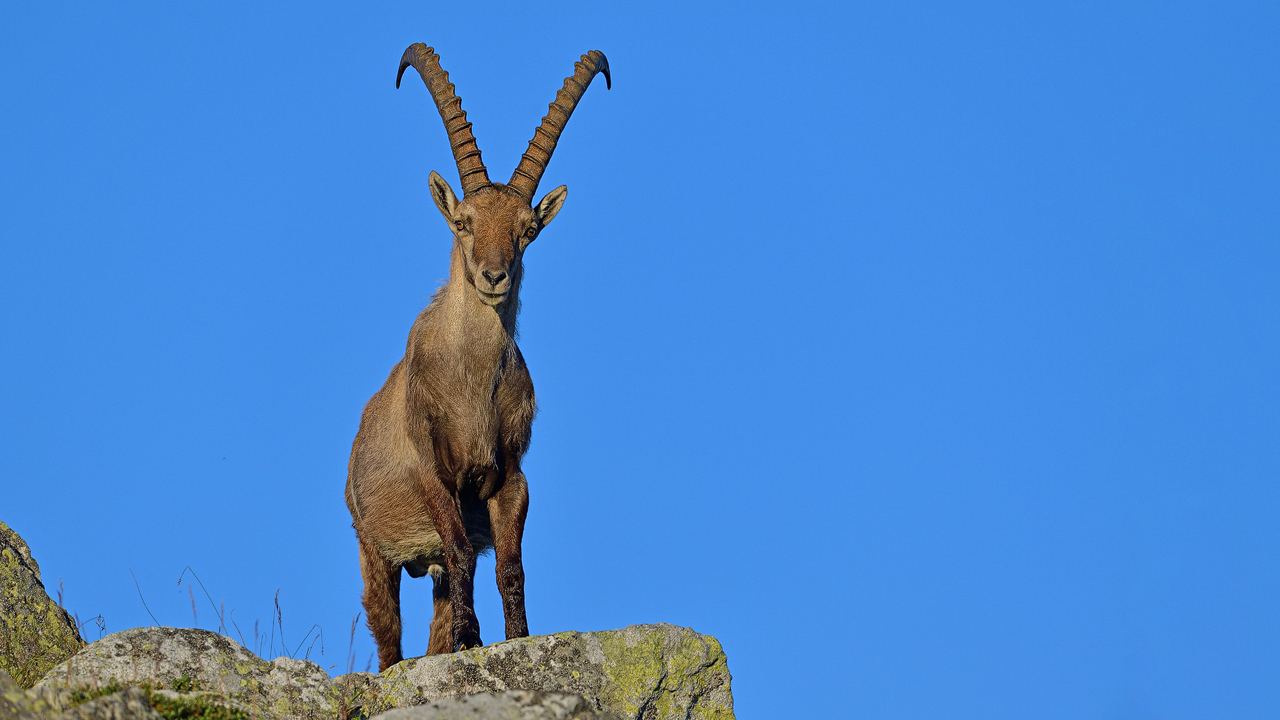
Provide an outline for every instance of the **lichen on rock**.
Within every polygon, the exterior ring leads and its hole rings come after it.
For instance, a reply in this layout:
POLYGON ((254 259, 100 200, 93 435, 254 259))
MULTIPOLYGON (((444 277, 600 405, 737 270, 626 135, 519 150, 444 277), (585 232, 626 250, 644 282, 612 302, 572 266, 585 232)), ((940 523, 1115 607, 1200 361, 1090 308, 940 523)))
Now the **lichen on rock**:
POLYGON ((518 639, 460 653, 405 660, 381 674, 379 694, 368 707, 374 711, 419 705, 443 698, 515 689, 581 695, 597 710, 626 718, 645 720, 672 718, 717 720, 734 718, 727 661, 719 642, 689 629, 663 623, 631 626, 620 630, 594 633, 568 632, 518 639))
POLYGON ((90 645, 46 674, 36 687, 75 690, 95 687, 111 682, 127 685, 144 685, 160 693, 180 691, 183 698, 196 693, 204 693, 226 699, 260 717, 277 718, 327 716, 335 705, 331 678, 316 663, 282 657, 268 663, 226 636, 205 630, 166 627, 134 628, 112 634, 90 645))
POLYGON ((7 720, 166 720, 163 716, 154 709, 146 693, 140 688, 113 689, 110 693, 103 693, 86 699, 77 697, 75 693, 64 691, 50 691, 21 690, 4 671, 0 671, 0 718, 7 720))
POLYGON ((528 691, 508 691, 500 693, 488 693, 438 700, 414 707, 391 710, 376 716, 373 720, 620 720, 616 715, 598 711, 582 696, 528 691))
POLYGON ((609 680, 602 688, 603 703, 635 718, 733 718, 732 701, 726 655, 715 638, 667 624, 628 626, 620 630, 596 633, 606 659, 602 669, 609 680))
MULTIPOLYGON (((518 705, 529 720, 542 719, 563 711, 563 719, 622 718, 629 720, 730 720, 733 716, 730 678, 724 653, 716 639, 666 623, 593 633, 571 632, 523 638, 454 654, 407 659, 381 674, 353 673, 332 679, 314 662, 287 658, 265 661, 227 637, 206 630, 173 628, 138 628, 109 635, 48 672, 32 692, 57 693, 90 691, 110 685, 145 685, 153 700, 180 692, 187 700, 198 694, 265 719, 367 717, 393 709, 432 705, 461 712, 461 705, 440 702, 447 699, 522 690, 527 695, 511 695, 498 704, 510 710, 518 705)), ((473 710, 490 701, 477 700, 465 705, 473 710)))
POLYGON ((30 687, 51 668, 77 652, 84 644, 70 615, 49 597, 42 582, 39 568, 26 542, 4 523, 0 521, 0 667, 22 688, 30 687))
POLYGON ((85 647, 70 616, 48 597, 28 545, 4 523, 0 523, 0 720, 172 720, 194 718, 213 720, 359 719, 386 712, 385 720, 444 720, 457 717, 538 720, 733 720, 733 705, 726 656, 715 638, 669 624, 638 625, 607 632, 568 632, 517 639, 454 654, 407 659, 381 674, 352 673, 331 679, 315 662, 284 657, 268 662, 226 636, 205 630, 164 627, 137 628, 111 634, 85 647))

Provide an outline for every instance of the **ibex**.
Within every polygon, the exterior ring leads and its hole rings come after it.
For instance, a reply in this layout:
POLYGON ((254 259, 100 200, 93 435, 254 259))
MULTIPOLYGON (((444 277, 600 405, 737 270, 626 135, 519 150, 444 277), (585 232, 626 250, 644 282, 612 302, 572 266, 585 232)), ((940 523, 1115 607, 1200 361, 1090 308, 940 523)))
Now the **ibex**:
POLYGON ((429 173, 430 194, 454 234, 449 279, 417 318, 410 331, 405 355, 364 409, 350 457, 346 499, 358 540, 367 622, 378 648, 380 670, 402 660, 399 588, 402 567, 413 577, 431 574, 434 584, 428 654, 439 654, 482 645, 472 600, 477 553, 494 549, 507 639, 528 636, 521 546, 529 499, 521 462, 529 444, 536 407, 532 382, 515 337, 525 250, 564 205, 567 189, 560 185, 533 205, 534 194, 568 119, 598 72, 612 85, 606 56, 595 50, 583 56, 556 96, 507 185, 491 182, 459 98, 432 48, 416 42, 404 52, 396 78, 397 89, 407 66, 417 69, 443 118, 464 193, 460 201, 439 173, 429 173))

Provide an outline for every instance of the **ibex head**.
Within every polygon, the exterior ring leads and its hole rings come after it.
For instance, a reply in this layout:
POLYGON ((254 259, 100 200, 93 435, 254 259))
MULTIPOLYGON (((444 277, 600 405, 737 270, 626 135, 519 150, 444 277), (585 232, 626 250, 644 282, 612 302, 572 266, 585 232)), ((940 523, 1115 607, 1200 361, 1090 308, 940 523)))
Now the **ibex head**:
POLYGON ((433 170, 428 180, 432 197, 448 223, 465 262, 467 281, 473 285, 481 302, 496 307, 506 301, 513 287, 518 287, 524 250, 559 211, 568 195, 565 185, 548 192, 534 207, 532 199, 561 134, 571 114, 595 75, 603 72, 608 87, 612 86, 607 59, 597 50, 582 56, 550 107, 507 185, 490 181, 465 112, 433 49, 417 42, 405 50, 397 77, 397 87, 406 68, 412 66, 419 72, 442 117, 459 171, 464 196, 460 201, 445 180, 433 170))

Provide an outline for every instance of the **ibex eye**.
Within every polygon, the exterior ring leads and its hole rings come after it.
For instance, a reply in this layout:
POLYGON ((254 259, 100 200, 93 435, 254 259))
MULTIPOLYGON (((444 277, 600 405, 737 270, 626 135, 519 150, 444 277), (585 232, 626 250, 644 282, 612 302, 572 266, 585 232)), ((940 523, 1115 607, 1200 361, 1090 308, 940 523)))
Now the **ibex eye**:
POLYGON ((455 227, 460 230, 464 229, 464 224, 463 222, 459 220, 460 221, 455 221, 455 227))
POLYGON ((536 227, 530 227, 525 231, 524 236, 531 238, 536 234, 536 227))

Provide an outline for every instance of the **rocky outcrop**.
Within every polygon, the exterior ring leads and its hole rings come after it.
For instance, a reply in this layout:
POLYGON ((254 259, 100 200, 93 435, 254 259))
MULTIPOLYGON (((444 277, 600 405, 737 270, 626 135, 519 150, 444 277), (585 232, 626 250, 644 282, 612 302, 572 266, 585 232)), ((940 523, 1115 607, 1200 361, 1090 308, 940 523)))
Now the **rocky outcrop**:
POLYGON ((376 716, 376 720, 618 720, 616 715, 596 711, 589 702, 580 696, 526 691, 507 691, 495 694, 487 693, 440 700, 414 707, 391 710, 376 716))
POLYGON ((85 646, 70 616, 48 597, 26 542, 0 522, 0 720, 152 720, 194 718, 230 720, 349 719, 379 715, 380 720, 717 720, 734 718, 726 656, 715 638, 669 624, 639 625, 608 632, 569 632, 518 639, 460 653, 408 659, 380 674, 354 673, 331 679, 316 663, 284 657, 268 662, 225 636, 204 630, 157 627, 125 630, 85 646))
MULTIPOLYGON (((95 689, 111 683, 133 686, 143 685, 154 690, 187 695, 196 692, 212 694, 232 701, 257 716, 279 718, 332 716, 341 699, 333 697, 334 682, 316 663, 282 657, 268 663, 229 638, 206 630, 162 627, 132 629, 112 634, 89 645, 69 660, 56 667, 38 683, 37 688, 74 690, 95 689)), ((362 686, 355 684, 350 687, 353 694, 362 686)))
POLYGON ((316 663, 282 657, 268 663, 225 636, 199 629, 139 628, 109 635, 50 671, 36 687, 51 692, 99 688, 108 684, 145 685, 150 691, 179 694, 202 693, 263 718, 367 717, 399 708, 415 708, 422 718, 449 718, 468 711, 467 717, 502 717, 567 720, 606 719, 717 719, 733 717, 730 677, 724 653, 715 639, 674 625, 653 624, 595 633, 570 632, 512 640, 465 652, 406 660, 381 674, 355 673, 331 679, 316 663), (489 697, 456 702, 451 700, 488 693, 489 697))
POLYGON ((70 615, 49 597, 41 580, 40 569, 23 539, 5 524, 0 521, 0 668, 20 687, 30 687, 51 668, 77 652, 84 644, 70 615))
POLYGON ((369 706, 373 710, 420 705, 440 698, 516 689, 582 695, 592 706, 625 718, 733 718, 728 662, 716 639, 669 624, 630 626, 621 630, 590 633, 568 632, 508 641, 466 652, 405 660, 384 672, 378 679, 379 691, 369 706))

